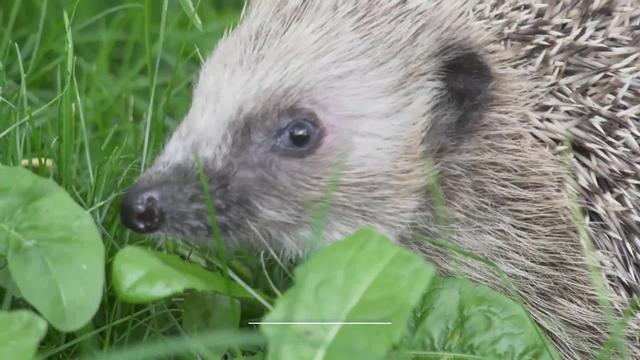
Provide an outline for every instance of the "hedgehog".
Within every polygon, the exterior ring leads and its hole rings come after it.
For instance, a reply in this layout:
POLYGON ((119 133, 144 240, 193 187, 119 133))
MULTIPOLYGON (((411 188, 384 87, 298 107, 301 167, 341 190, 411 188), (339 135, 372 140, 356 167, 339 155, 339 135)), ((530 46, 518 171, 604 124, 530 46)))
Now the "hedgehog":
MULTIPOLYGON (((640 154, 638 123, 640 88, 640 8, 637 1, 541 0, 307 0, 253 0, 245 8, 238 25, 221 40, 203 66, 193 93, 192 106, 153 164, 120 199, 123 224, 137 232, 164 234, 195 242, 210 241, 212 230, 196 164, 200 159, 223 239, 228 246, 259 250, 266 248, 290 258, 299 258, 310 250, 317 205, 325 202, 333 181, 329 213, 325 215, 320 238, 326 243, 338 241, 362 226, 371 226, 433 262, 442 274, 462 275, 510 295, 500 274, 505 274, 531 314, 566 359, 595 358, 611 332, 611 315, 618 319, 640 286, 639 191, 640 154), (442 239, 496 264, 500 271, 446 249, 429 239, 442 239), (446 217, 433 190, 436 182, 446 217)), ((640 317, 634 318, 626 328, 626 355, 640 360, 640 317)))

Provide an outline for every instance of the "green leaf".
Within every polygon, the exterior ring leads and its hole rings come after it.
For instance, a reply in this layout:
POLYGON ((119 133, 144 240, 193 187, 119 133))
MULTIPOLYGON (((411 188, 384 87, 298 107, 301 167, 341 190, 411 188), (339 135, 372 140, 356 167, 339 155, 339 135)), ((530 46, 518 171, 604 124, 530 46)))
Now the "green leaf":
MULTIPOLYGON (((187 295, 181 305, 183 312, 182 322, 185 333, 193 335, 212 330, 236 330, 239 328, 240 310, 240 302, 236 299, 222 295, 211 293, 197 292, 187 295)), ((226 352, 225 350, 210 350, 201 355, 206 359, 211 359, 220 360, 226 352)))
POLYGON ((112 280, 115 291, 121 300, 131 303, 146 303, 166 298, 183 292, 189 289, 225 294, 238 298, 254 298, 251 294, 234 282, 226 280, 221 274, 208 271, 199 266, 185 261, 177 256, 133 246, 128 246, 117 253, 113 261, 112 274, 112 280))
POLYGON ((0 287, 5 289, 12 295, 18 297, 22 297, 22 296, 9 271, 8 266, 3 266, 5 267, 0 267, 0 287))
POLYGON ((62 331, 74 331, 86 324, 93 316, 97 310, 101 300, 104 280, 104 248, 99 233, 91 216, 83 209, 60 187, 52 180, 42 178, 25 169, 0 166, 0 243, 5 244, 10 272, 22 296, 38 310, 54 327, 62 331))
POLYGON ((180 0, 180 3, 184 11, 189 18, 190 20, 193 24, 199 31, 203 31, 202 25, 201 21, 191 0, 180 0))
POLYGON ((268 358, 281 360, 292 359, 347 359, 352 358, 381 359, 394 343, 398 341, 406 327, 406 323, 412 310, 428 286, 435 271, 421 257, 392 243, 386 238, 370 229, 365 229, 316 253, 295 271, 295 285, 279 299, 273 311, 265 318, 265 322, 332 322, 332 324, 310 325, 264 325, 260 328, 269 337, 268 358), (341 324, 345 322, 374 322, 391 324, 365 325, 341 324))
POLYGON ((516 302, 489 288, 466 279, 448 278, 434 280, 418 312, 417 320, 409 331, 411 335, 404 347, 412 350, 439 353, 439 356, 425 357, 421 356, 420 359, 443 359, 442 353, 473 355, 485 359, 542 360, 560 359, 560 356, 541 331, 528 315, 527 311, 516 302))
POLYGON ((183 310, 183 328, 188 333, 196 334, 208 330, 228 330, 232 329, 236 330, 239 328, 240 310, 240 302, 236 299, 223 295, 212 293, 195 292, 186 296, 181 306, 183 310))
POLYGON ((41 318, 32 312, 23 310, 8 312, 0 311, 0 343, 0 359, 7 359, 26 360, 34 358, 39 344, 46 333, 47 323, 41 318))
POLYGON ((244 356, 244 360, 261 360, 265 359, 265 357, 264 353, 257 353, 257 354, 250 356, 244 356))

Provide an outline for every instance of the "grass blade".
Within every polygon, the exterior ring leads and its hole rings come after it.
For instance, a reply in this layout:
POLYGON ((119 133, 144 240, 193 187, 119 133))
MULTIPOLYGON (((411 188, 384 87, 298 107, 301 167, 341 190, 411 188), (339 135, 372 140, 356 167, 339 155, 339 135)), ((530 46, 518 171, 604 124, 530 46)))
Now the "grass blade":
POLYGON ((194 27, 200 31, 203 31, 202 22, 198 15, 194 6, 191 0, 180 0, 180 3, 184 11, 191 21, 193 23, 194 27))

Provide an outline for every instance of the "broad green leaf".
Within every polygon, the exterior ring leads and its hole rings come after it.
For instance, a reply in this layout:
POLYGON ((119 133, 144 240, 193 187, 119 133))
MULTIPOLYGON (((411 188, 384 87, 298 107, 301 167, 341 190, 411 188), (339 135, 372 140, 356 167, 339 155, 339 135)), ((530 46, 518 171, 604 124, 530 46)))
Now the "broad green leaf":
POLYGON ((181 305, 183 312, 183 327, 187 333, 195 334, 209 330, 228 330, 232 329, 236 330, 239 328, 240 310, 240 302, 236 299, 223 295, 212 293, 197 292, 187 295, 181 305))
POLYGON ((22 296, 9 271, 8 266, 5 265, 4 267, 0 267, 0 287, 5 289, 12 295, 18 297, 22 297, 22 296))
POLYGON ((46 333, 47 323, 37 315, 32 312, 23 310, 8 312, 0 311, 0 359, 30 360, 34 358, 39 344, 46 333))
POLYGON ((395 342, 400 339, 412 310, 428 286, 435 271, 421 257, 397 245, 370 229, 365 229, 316 253, 295 271, 295 285, 279 299, 273 311, 265 318, 265 322, 303 322, 295 325, 264 325, 260 328, 269 337, 268 358, 281 360, 294 359, 298 360, 313 359, 348 359, 352 358, 381 359, 395 342), (309 322, 324 322, 319 325, 303 324, 309 322))
POLYGON ((265 358, 265 357, 264 353, 257 353, 257 354, 250 356, 244 356, 244 360, 264 360, 265 358))
MULTIPOLYGON (((182 322, 183 327, 187 334, 196 334, 213 330, 236 330, 239 328, 240 310, 240 302, 236 299, 213 293, 196 292, 186 296, 181 305, 183 312, 182 322)), ((226 350, 210 350, 205 353, 201 354, 204 359, 221 360, 226 350)))
POLYGON ((199 31, 203 30, 201 21, 191 0, 180 0, 180 3, 184 11, 189 18, 190 20, 193 24, 199 31))
MULTIPOLYGON (((465 279, 449 278, 439 278, 434 280, 418 312, 417 321, 413 324, 408 341, 403 347, 418 351, 469 355, 487 359, 540 360, 560 359, 559 355, 541 331, 530 318, 524 308, 514 301, 487 287, 465 279)), ((442 355, 430 357, 421 356, 420 359, 442 359, 442 355)))
POLYGON ((102 295, 104 279, 104 247, 99 233, 91 216, 83 209, 60 187, 52 180, 42 178, 25 169, 0 166, 0 243, 6 244, 6 255, 10 272, 22 296, 30 303, 56 328, 62 331, 74 331, 86 324, 97 311, 102 295))
POLYGON ((119 298, 130 303, 146 303, 169 297, 183 292, 189 289, 227 294, 233 297, 242 298, 253 298, 246 290, 234 282, 228 281, 221 274, 208 271, 199 266, 185 261, 177 256, 133 246, 128 246, 119 251, 114 258, 112 270, 112 281, 119 298))

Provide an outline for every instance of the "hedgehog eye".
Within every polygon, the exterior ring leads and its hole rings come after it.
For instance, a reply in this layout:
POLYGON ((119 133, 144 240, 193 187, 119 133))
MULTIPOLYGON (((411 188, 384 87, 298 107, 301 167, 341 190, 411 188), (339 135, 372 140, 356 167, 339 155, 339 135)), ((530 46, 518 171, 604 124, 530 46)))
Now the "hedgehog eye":
POLYGON ((320 131, 314 118, 309 116, 295 118, 291 121, 283 128, 278 131, 276 142, 276 147, 280 150, 288 152, 292 154, 303 155, 315 149, 319 143, 321 139, 320 131))

